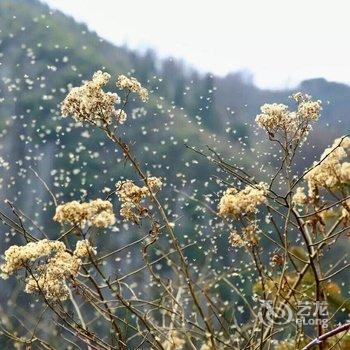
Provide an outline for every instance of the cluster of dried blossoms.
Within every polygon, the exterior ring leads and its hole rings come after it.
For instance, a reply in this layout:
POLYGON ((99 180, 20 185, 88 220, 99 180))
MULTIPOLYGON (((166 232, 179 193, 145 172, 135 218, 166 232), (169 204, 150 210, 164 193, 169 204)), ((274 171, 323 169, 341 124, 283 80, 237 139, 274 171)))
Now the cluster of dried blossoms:
POLYGON ((305 195, 305 191, 303 187, 298 187, 295 192, 292 198, 292 203, 296 205, 301 206, 305 204, 306 204, 308 199, 306 193, 305 195))
POLYGON ((272 104, 264 104, 261 108, 261 114, 257 115, 256 121, 259 126, 267 131, 271 138, 276 138, 280 136, 284 137, 289 134, 289 141, 295 141, 302 142, 307 136, 311 128, 310 123, 316 121, 319 117, 322 109, 321 105, 321 101, 312 101, 310 95, 305 95, 299 92, 293 95, 292 97, 298 104, 296 111, 290 111, 287 105, 274 103, 272 104))
POLYGON ((6 250, 5 255, 5 263, 0 267, 2 272, 2 278, 6 278, 21 269, 26 269, 28 276, 26 279, 26 285, 25 289, 26 293, 42 292, 47 299, 60 300, 65 300, 69 295, 69 288, 66 283, 67 279, 76 277, 82 262, 80 259, 96 252, 87 240, 77 242, 75 251, 72 253, 68 252, 64 243, 59 241, 51 241, 43 238, 43 240, 28 243, 24 246, 19 246, 15 245, 6 250))
MULTIPOLYGON (((180 350, 185 349, 186 343, 185 337, 184 336, 180 334, 180 332, 172 330, 173 331, 170 331, 166 340, 162 342, 162 347, 166 350, 180 350)), ((211 339, 207 339, 206 342, 201 345, 199 349, 202 350, 213 350, 214 348, 213 344, 211 339)), ((215 341, 215 349, 220 350, 218 349, 222 349, 215 341)), ((160 341, 162 339, 158 338, 156 338, 160 341)))
POLYGON ((116 85, 121 89, 127 90, 134 93, 138 94, 138 95, 141 100, 141 101, 145 102, 148 100, 149 96, 148 90, 142 87, 138 80, 136 78, 130 77, 130 78, 124 75, 119 75, 117 79, 117 81, 116 85))
MULTIPOLYGON (((72 116, 76 121, 85 122, 102 127, 111 124, 113 120, 122 125, 126 120, 127 116, 125 111, 121 109, 115 109, 115 105, 121 103, 121 99, 119 98, 118 94, 110 92, 104 92, 102 88, 109 82, 111 75, 105 72, 99 71, 93 75, 92 79, 81 86, 72 88, 62 104, 61 109, 63 117, 72 116)), ((117 76, 117 86, 130 92, 137 93, 142 101, 148 101, 148 90, 142 87, 140 83, 134 78, 129 78, 123 75, 117 76)))
POLYGON ((241 233, 240 235, 237 231, 238 230, 233 230, 230 234, 229 238, 229 242, 232 247, 242 247, 247 246, 245 247, 251 248, 255 246, 259 243, 260 238, 258 232, 259 234, 259 228, 256 222, 254 222, 242 228, 241 233))
MULTIPOLYGON (((234 188, 230 188, 226 190, 219 203, 219 215, 223 217, 229 217, 237 219, 247 215, 257 214, 258 209, 257 207, 267 201, 268 184, 261 182, 253 186, 249 185, 244 188, 243 190, 239 191, 234 188)), ((242 228, 240 235, 237 230, 233 230, 230 234, 229 238, 229 242, 232 247, 246 247, 251 248, 257 245, 259 241, 259 237, 258 233, 259 229, 256 221, 252 221, 242 228)))
POLYGON ((117 122, 120 124, 124 124, 127 119, 127 115, 125 111, 121 109, 118 109, 116 112, 117 118, 117 122))
POLYGON ((232 247, 244 247, 246 244, 246 242, 242 237, 237 231, 238 230, 232 230, 229 236, 229 242, 232 247))
POLYGON ((265 202, 266 202, 266 198, 268 187, 266 183, 261 182, 253 186, 249 185, 240 191, 234 188, 230 188, 226 190, 219 203, 219 215, 223 217, 232 217, 236 218, 248 214, 252 214, 257 212, 257 206, 265 202))
MULTIPOLYGON (((311 204, 317 209, 323 207, 321 193, 322 190, 333 195, 336 193, 346 193, 350 183, 350 164, 349 159, 350 141, 350 137, 343 137, 335 140, 332 146, 326 149, 321 156, 319 161, 314 162, 313 166, 306 172, 303 178, 307 182, 308 191, 306 195, 304 187, 297 187, 292 199, 293 203, 298 206, 302 210, 306 205, 311 204)), ((340 211, 333 207, 329 209, 321 211, 308 221, 313 222, 319 221, 324 227, 324 223, 327 218, 342 216, 344 223, 349 223, 350 215, 350 200, 341 201, 341 209, 340 211)))
POLYGON ((114 224, 116 220, 115 216, 113 212, 113 208, 112 203, 106 200, 97 199, 91 201, 87 203, 81 203, 77 201, 73 201, 57 206, 55 215, 53 219, 56 221, 61 223, 66 222, 76 225, 83 226, 87 225, 94 226, 100 228, 105 228, 110 226, 114 224))
POLYGON ((321 156, 320 161, 314 163, 313 167, 311 169, 304 177, 308 183, 309 189, 309 195, 313 196, 317 189, 321 188, 330 189, 340 188, 341 186, 350 184, 350 162, 345 160, 349 160, 350 152, 350 137, 346 137, 344 138, 336 139, 331 147, 326 149, 321 156))
POLYGON ((142 205, 142 200, 147 197, 151 195, 151 190, 153 194, 158 191, 162 187, 162 182, 160 178, 154 177, 148 177, 146 181, 147 181, 147 186, 138 187, 133 181, 129 180, 123 181, 119 181, 116 185, 117 192, 116 192, 121 203, 120 215, 126 219, 134 222, 138 224, 140 220, 147 212, 147 208, 142 205))
POLYGON ((74 251, 74 255, 77 257, 81 258, 91 256, 96 254, 97 253, 94 247, 91 246, 90 242, 86 239, 82 240, 77 241, 75 250, 74 251))
POLYGON ((116 93, 104 92, 102 88, 104 86, 110 81, 110 75, 104 72, 98 71, 93 76, 92 80, 87 82, 80 87, 74 87, 69 93, 62 104, 61 110, 63 116, 72 116, 77 121, 90 123, 100 125, 110 124, 113 116, 116 116, 115 104, 120 103, 120 99, 116 93))
POLYGON ((164 350, 179 350, 183 349, 186 342, 181 336, 178 331, 171 331, 166 340, 162 343, 162 348, 163 346, 164 350))
MULTIPOLYGON (((313 101, 310 96, 300 93, 296 93, 292 97, 297 104, 297 109, 294 111, 290 111, 288 105, 274 103, 272 104, 264 104, 261 108, 261 114, 257 115, 256 120, 258 126, 266 130, 271 139, 282 139, 286 153, 293 143, 296 146, 303 142, 311 129, 311 123, 318 119, 322 110, 321 101, 313 101)), ((266 202, 266 198, 268 187, 264 182, 254 186, 247 186, 243 191, 238 191, 234 188, 229 188, 224 194, 219 203, 219 215, 223 217, 231 217, 236 219, 246 215, 257 213, 257 206, 266 202)), ((254 247, 259 241, 257 222, 253 222, 244 227, 240 234, 236 230, 232 231, 229 237, 230 244, 234 247, 242 247, 240 246, 254 247)), ((302 187, 294 194, 293 203, 300 205, 306 203, 307 197, 304 193, 302 187)))

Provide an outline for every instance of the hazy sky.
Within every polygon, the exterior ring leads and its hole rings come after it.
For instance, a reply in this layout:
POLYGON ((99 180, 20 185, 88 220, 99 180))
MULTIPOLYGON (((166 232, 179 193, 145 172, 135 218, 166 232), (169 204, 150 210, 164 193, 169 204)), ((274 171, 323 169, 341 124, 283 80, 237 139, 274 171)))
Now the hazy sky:
POLYGON ((163 57, 169 55, 181 58, 199 69, 223 75, 231 71, 246 69, 254 74, 256 84, 263 87, 282 87, 294 85, 303 79, 322 76, 330 80, 350 83, 350 22, 349 18, 350 2, 346 0, 231 0, 137 0, 43 0, 49 4, 85 23, 102 37, 118 44, 126 44, 132 48, 153 48, 163 57))

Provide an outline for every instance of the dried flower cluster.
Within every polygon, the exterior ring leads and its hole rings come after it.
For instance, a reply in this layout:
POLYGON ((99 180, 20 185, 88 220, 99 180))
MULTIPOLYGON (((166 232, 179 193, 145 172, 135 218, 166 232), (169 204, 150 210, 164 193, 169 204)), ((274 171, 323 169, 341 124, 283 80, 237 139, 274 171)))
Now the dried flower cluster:
POLYGON ((124 124, 127 119, 127 115, 125 111, 121 109, 118 109, 116 112, 117 120, 119 124, 124 124))
POLYGON ((289 127, 290 122, 291 124, 290 113, 287 105, 274 103, 272 104, 265 104, 260 108, 262 113, 256 116, 256 121, 261 128, 265 128, 267 130, 271 133, 278 129, 286 127, 286 128, 290 128, 289 127))
POLYGON ((96 250, 93 248, 88 240, 84 239, 85 240, 81 240, 77 241, 75 250, 74 251, 74 255, 79 258, 87 257, 91 255, 95 255, 96 254, 96 250))
POLYGON ((83 226, 87 224, 100 228, 105 228, 110 226, 114 224, 116 219, 113 212, 113 208, 112 204, 108 201, 97 199, 91 201, 87 203, 80 203, 76 201, 69 202, 62 205, 59 205, 56 209, 56 213, 53 219, 59 222, 68 222, 77 225, 83 226))
POLYGON ((162 344, 162 348, 163 346, 164 350, 179 350, 183 349, 184 345, 185 345, 185 341, 177 331, 172 331, 171 334, 170 333, 168 337, 162 344))
POLYGON ((34 261, 40 257, 45 257, 51 255, 52 253, 65 250, 65 246, 64 243, 57 241, 52 241, 46 239, 36 242, 31 242, 24 246, 20 246, 14 245, 7 249, 5 253, 5 263, 0 267, 4 277, 8 276, 12 274, 17 270, 26 266, 26 264, 34 261))
POLYGON ((130 78, 124 75, 120 75, 117 77, 117 81, 116 85, 121 89, 124 89, 137 94, 141 100, 141 101, 145 102, 149 99, 149 94, 147 89, 142 87, 140 83, 136 78, 130 77, 130 78))
POLYGON ((112 120, 112 117, 118 115, 114 107, 116 103, 120 103, 120 99, 116 93, 106 92, 103 91, 102 87, 106 85, 110 79, 110 75, 104 72, 98 71, 93 76, 92 80, 87 82, 80 87, 74 87, 69 93, 63 102, 61 107, 62 115, 65 116, 72 116, 76 121, 87 122, 98 125, 103 125, 110 124, 112 120))
MULTIPOLYGON (((64 117, 71 116, 77 121, 82 122, 87 122, 94 125, 104 127, 111 124, 114 119, 118 124, 122 124, 127 120, 127 115, 125 111, 121 109, 115 109, 115 104, 120 104, 121 100, 117 93, 106 92, 102 89, 109 81, 111 77, 107 72, 98 71, 93 75, 92 80, 85 82, 82 86, 72 88, 68 95, 62 103, 61 108, 61 112, 64 117)), ((121 89, 136 93, 144 103, 148 100, 149 96, 148 90, 141 85, 136 78, 119 75, 117 79, 116 85, 121 89)))
POLYGON ((250 248, 257 245, 259 243, 258 228, 257 224, 254 222, 242 228, 242 231, 240 235, 236 230, 233 230, 230 234, 229 238, 229 242, 232 247, 242 247, 246 246, 246 247, 250 248))
POLYGON ((146 180, 148 186, 138 187, 133 181, 129 180, 124 181, 120 181, 116 184, 117 194, 121 203, 121 208, 120 213, 126 220, 130 220, 138 224, 141 217, 147 213, 147 209, 141 205, 142 199, 143 199, 150 195, 150 191, 155 192, 159 190, 162 186, 162 182, 160 178, 154 177, 150 177, 146 180))
POLYGON ((274 103, 272 104, 264 104, 261 108, 261 114, 257 115, 256 120, 258 125, 269 133, 270 137, 275 138, 278 134, 286 136, 285 135, 290 134, 291 139, 298 140, 303 140, 311 129, 310 122, 315 121, 319 118, 322 109, 321 105, 321 101, 312 101, 310 96, 299 93, 295 93, 292 97, 298 104, 297 111, 290 111, 287 105, 274 103))
POLYGON ((229 242, 232 247, 243 247, 245 244, 245 242, 239 233, 235 230, 234 230, 230 233, 229 238, 229 242))
POLYGON ((312 168, 304 177, 309 186, 309 196, 313 197, 319 188, 333 189, 340 186, 345 185, 350 183, 350 162, 345 160, 349 160, 350 141, 350 137, 344 137, 346 138, 336 139, 331 147, 326 149, 322 154, 319 162, 315 162, 312 168))
POLYGON ((266 202, 266 196, 268 187, 266 183, 260 182, 259 184, 252 186, 248 185, 244 190, 238 191, 234 188, 229 188, 224 194, 220 201, 219 206, 219 215, 223 217, 239 217, 246 214, 257 213, 257 206, 265 202, 266 202))
POLYGON ((296 190, 296 191, 292 198, 292 202, 297 205, 304 205, 307 201, 307 197, 306 195, 303 187, 298 187, 296 190))
POLYGON ((322 108, 321 106, 321 102, 319 101, 314 101, 308 100, 310 101, 304 101, 298 105, 298 114, 305 120, 314 121, 318 120, 322 108))
POLYGON ((5 278, 23 268, 26 269, 29 275, 26 279, 26 285, 25 290, 27 293, 42 292, 47 299, 59 300, 63 300, 67 299, 69 292, 66 282, 68 278, 77 276, 81 263, 81 258, 95 252, 88 241, 85 240, 77 242, 76 249, 72 254, 67 251, 64 243, 59 241, 52 241, 45 239, 36 242, 27 243, 24 247, 15 245, 6 250, 5 255, 5 263, 1 265, 2 277, 5 278))
POLYGON ((242 234, 246 242, 246 246, 248 247, 252 247, 257 245, 258 244, 260 239, 258 234, 259 230, 258 226, 256 222, 253 222, 242 229, 242 234))
POLYGON ((42 292, 47 299, 66 300, 69 294, 68 287, 66 284, 66 279, 76 276, 81 265, 81 260, 67 252, 63 251, 59 251, 52 257, 48 259, 46 263, 40 265, 32 272, 30 276, 26 278, 26 284, 25 291, 28 293, 42 292))

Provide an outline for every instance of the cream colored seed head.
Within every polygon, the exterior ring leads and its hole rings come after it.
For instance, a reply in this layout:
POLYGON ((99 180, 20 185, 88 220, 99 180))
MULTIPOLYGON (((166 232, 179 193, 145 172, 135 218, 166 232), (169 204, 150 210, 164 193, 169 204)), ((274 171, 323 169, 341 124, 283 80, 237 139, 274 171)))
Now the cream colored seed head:
POLYGON ((37 242, 30 242, 24 246, 20 246, 14 245, 9 248, 5 251, 5 263, 0 267, 4 278, 9 275, 10 275, 19 269, 24 268, 27 264, 36 260, 41 257, 46 257, 56 252, 61 252, 65 250, 65 246, 63 242, 56 241, 52 241, 45 239, 37 242))
POLYGON ((166 340, 162 343, 162 348, 163 346, 164 350, 182 350, 185 344, 185 340, 181 336, 178 331, 171 331, 171 332, 166 340))
POLYGON ((144 209, 141 204, 142 200, 147 197, 151 195, 150 191, 153 193, 157 192, 162 186, 162 182, 160 178, 154 177, 148 177, 146 180, 148 186, 138 187, 133 181, 129 180, 124 181, 120 181, 116 184, 117 194, 121 203, 120 215, 127 220, 138 221, 140 214, 144 209))
POLYGON ((30 272, 26 280, 25 292, 30 293, 39 292, 43 293, 46 298, 51 299, 63 300, 67 298, 68 294, 68 288, 65 281, 70 277, 76 276, 81 265, 81 261, 79 257, 68 252, 63 242, 44 239, 40 241, 27 243, 25 246, 11 246, 5 253, 5 263, 1 266, 2 276, 5 278, 23 268, 30 272))
POLYGON ((76 87, 71 90, 63 102, 61 108, 61 112, 64 117, 71 116, 77 121, 82 122, 88 122, 95 125, 103 125, 110 124, 112 120, 112 117, 116 115, 115 104, 120 103, 120 99, 116 93, 104 92, 102 89, 108 82, 110 78, 109 74, 104 72, 98 71, 93 76, 92 80, 88 81, 80 87, 76 87))
POLYGON ((322 110, 321 101, 312 101, 310 96, 298 92, 291 97, 298 103, 298 107, 296 111, 290 111, 287 105, 274 103, 272 104, 264 104, 261 108, 261 113, 257 115, 256 120, 258 126, 266 130, 272 138, 279 137, 276 135, 282 135, 291 141, 296 140, 301 143, 305 140, 312 127, 310 124, 318 119, 322 110))
POLYGON ((86 240, 80 240, 76 243, 76 247, 73 254, 77 257, 80 258, 87 257, 90 255, 94 255, 96 254, 96 250, 91 245, 89 241, 85 239, 86 240))
POLYGON ((350 140, 349 136, 342 139, 336 139, 331 147, 326 149, 321 156, 319 161, 314 163, 313 167, 304 177, 308 184, 310 194, 315 193, 314 188, 323 188, 332 189, 343 184, 348 184, 350 179, 350 169, 349 162, 344 161, 349 158, 350 140))
POLYGON ((142 87, 140 83, 136 78, 130 77, 130 78, 124 75, 120 75, 117 77, 117 81, 116 85, 121 89, 129 90, 131 92, 138 94, 139 98, 144 102, 148 101, 149 95, 148 90, 142 87))
POLYGON ((226 191, 220 201, 219 206, 219 215, 223 217, 238 217, 245 214, 255 213, 257 210, 257 206, 265 202, 266 200, 267 188, 268 188, 267 184, 261 182, 253 187, 248 185, 245 189, 238 192, 236 189, 231 188, 226 191))
POLYGON ((297 205, 304 205, 307 201, 307 197, 304 191, 304 188, 302 187, 298 187, 296 190, 296 191, 292 198, 292 202, 297 205))
POLYGON ((75 225, 79 225, 83 226, 87 224, 93 226, 100 228, 105 228, 114 225, 115 221, 115 216, 113 212, 113 208, 112 204, 108 201, 97 199, 91 201, 87 203, 80 203, 76 201, 69 202, 62 205, 59 205, 56 209, 56 213, 53 219, 59 222, 67 222, 71 223, 75 225))

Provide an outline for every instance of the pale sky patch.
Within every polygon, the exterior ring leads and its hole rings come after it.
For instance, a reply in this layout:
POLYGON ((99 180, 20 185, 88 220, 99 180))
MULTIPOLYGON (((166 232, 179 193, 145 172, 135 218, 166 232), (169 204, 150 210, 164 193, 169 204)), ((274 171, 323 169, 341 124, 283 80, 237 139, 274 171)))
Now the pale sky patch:
POLYGON ((222 75, 239 70, 248 70, 254 74, 254 81, 258 86, 275 88, 292 86, 305 79, 321 77, 334 81, 350 83, 350 47, 349 43, 350 25, 349 17, 350 3, 344 0, 323 1, 305 0, 218 0, 214 1, 184 0, 171 1, 167 0, 123 0, 44 0, 47 4, 72 16, 78 21, 86 23, 90 29, 95 31, 102 37, 116 44, 138 49, 153 48, 160 57, 172 56, 183 59, 200 70, 222 75))

